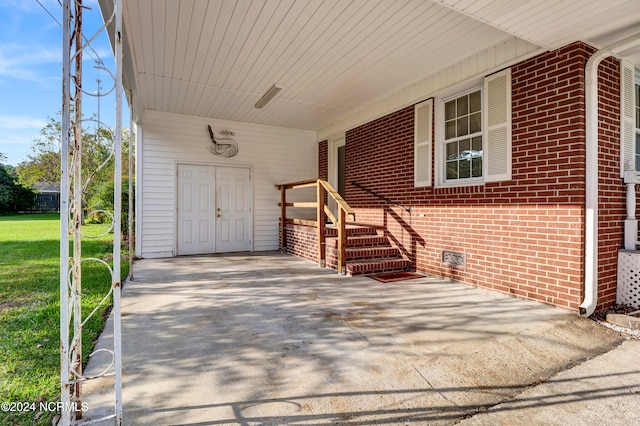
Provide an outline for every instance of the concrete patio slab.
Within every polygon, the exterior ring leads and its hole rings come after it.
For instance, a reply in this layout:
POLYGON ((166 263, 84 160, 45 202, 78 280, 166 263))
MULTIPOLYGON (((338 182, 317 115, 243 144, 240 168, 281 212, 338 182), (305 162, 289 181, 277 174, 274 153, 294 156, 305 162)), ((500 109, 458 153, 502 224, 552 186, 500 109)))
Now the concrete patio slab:
MULTIPOLYGON (((452 424, 514 398, 533 385, 542 383, 564 370, 619 347, 626 337, 571 312, 432 277, 385 284, 365 277, 345 277, 298 258, 277 253, 240 254, 140 260, 135 265, 135 281, 125 284, 122 304, 124 425, 293 425, 452 424)), ((84 418, 91 419, 106 413, 112 403, 111 379, 102 379, 85 384, 84 393, 90 408, 84 418)), ((101 371, 104 360, 97 356, 92 359, 87 371, 101 371)), ((110 346, 110 331, 107 326, 99 344, 110 346)), ((553 406, 553 399, 546 399, 543 410, 553 406)), ((625 366, 630 374, 640 367, 625 366)))
POLYGON ((544 383, 526 390, 512 399, 460 423, 464 426, 532 425, 640 425, 640 340, 631 340, 624 343, 618 348, 575 367, 561 372, 544 383))

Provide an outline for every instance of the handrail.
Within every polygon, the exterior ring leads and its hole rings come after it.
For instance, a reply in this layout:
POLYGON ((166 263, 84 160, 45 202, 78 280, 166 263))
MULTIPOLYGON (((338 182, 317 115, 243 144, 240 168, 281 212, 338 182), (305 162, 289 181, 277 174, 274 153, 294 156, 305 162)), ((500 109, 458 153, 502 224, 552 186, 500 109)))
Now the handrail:
POLYGON ((382 195, 381 195, 374 191, 355 181, 350 182, 355 186, 363 190, 380 199, 393 206, 399 207, 399 208, 408 212, 411 213, 411 209, 410 207, 406 207, 397 203, 394 202, 388 198, 382 195))
POLYGON ((355 213, 352 209, 330 183, 322 179, 312 179, 307 180, 275 185, 281 192, 281 200, 279 204, 281 208, 280 251, 286 251, 286 224, 291 223, 317 227, 318 253, 318 262, 319 266, 325 266, 326 251, 325 234, 325 222, 323 218, 325 214, 338 230, 338 262, 337 267, 338 273, 346 273, 346 220, 349 215, 355 222, 355 213), (302 188, 316 186, 316 202, 287 202, 286 190, 302 188), (287 219, 286 207, 303 208, 316 208, 316 221, 297 219, 287 219), (338 207, 338 214, 336 218, 324 200, 325 191, 335 202, 338 207))
POLYGON ((299 181, 283 184, 279 184, 275 186, 280 188, 284 187, 287 189, 293 189, 307 187, 312 186, 316 186, 317 182, 318 179, 311 179, 307 180, 299 181))
POLYGON ((328 181, 321 179, 317 179, 318 183, 322 185, 325 189, 332 197, 338 205, 341 208, 349 215, 355 216, 355 214, 353 210, 346 202, 340 194, 332 186, 328 181))

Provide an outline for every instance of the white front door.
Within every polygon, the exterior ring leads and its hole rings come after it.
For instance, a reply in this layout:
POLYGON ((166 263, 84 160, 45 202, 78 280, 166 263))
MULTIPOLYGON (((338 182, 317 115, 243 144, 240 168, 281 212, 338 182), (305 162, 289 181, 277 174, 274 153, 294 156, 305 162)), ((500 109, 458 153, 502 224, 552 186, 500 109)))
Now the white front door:
POLYGON ((251 246, 251 211, 250 170, 246 168, 216 167, 216 253, 227 252, 249 251, 251 246))
POLYGON ((183 255, 246 251, 251 249, 252 223, 251 218, 251 192, 250 169, 246 168, 220 167, 197 165, 179 164, 177 170, 177 255, 183 255))
POLYGON ((215 217, 214 213, 215 191, 215 169, 208 166, 178 164, 177 191, 178 198, 177 215, 177 255, 211 253, 215 252, 215 217))

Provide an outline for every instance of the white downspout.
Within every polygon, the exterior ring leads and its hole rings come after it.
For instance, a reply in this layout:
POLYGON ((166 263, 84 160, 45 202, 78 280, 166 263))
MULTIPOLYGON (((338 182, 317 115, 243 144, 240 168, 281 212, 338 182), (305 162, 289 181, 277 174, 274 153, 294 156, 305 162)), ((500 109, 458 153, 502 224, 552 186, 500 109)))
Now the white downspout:
POLYGON ((585 275, 584 279, 585 297, 583 302, 579 307, 581 315, 587 317, 593 314, 597 305, 598 295, 598 197, 599 188, 598 183, 598 77, 597 69, 600 63, 605 59, 640 43, 640 34, 636 34, 602 49, 593 54, 586 64, 585 75, 586 127, 586 156, 585 205, 585 275))

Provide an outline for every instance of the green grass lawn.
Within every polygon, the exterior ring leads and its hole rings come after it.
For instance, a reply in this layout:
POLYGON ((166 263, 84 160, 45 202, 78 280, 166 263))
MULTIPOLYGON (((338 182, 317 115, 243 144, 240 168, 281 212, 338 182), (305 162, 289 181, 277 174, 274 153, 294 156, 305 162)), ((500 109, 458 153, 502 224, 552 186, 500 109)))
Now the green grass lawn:
MULTIPOLYGON (((58 401, 60 396, 59 311, 60 286, 59 277, 59 214, 54 214, 0 216, 0 360, 0 402, 45 402, 58 401)), ((109 290, 111 283, 110 273, 106 267, 96 262, 82 263, 83 315, 90 313, 109 290)), ((37 410, 18 414, 14 413, 0 412, 0 425, 49 425, 55 413, 48 413, 37 410)), ((95 239, 83 239, 82 246, 83 258, 93 257, 107 260, 111 259, 113 235, 95 239)), ((87 356, 104 325, 104 317, 111 302, 109 306, 101 307, 102 312, 88 321, 83 332, 83 352, 86 362, 87 356)), ((87 235, 98 235, 101 225, 86 225, 83 229, 87 235)), ((128 274, 128 262, 122 261, 122 278, 128 274)))

